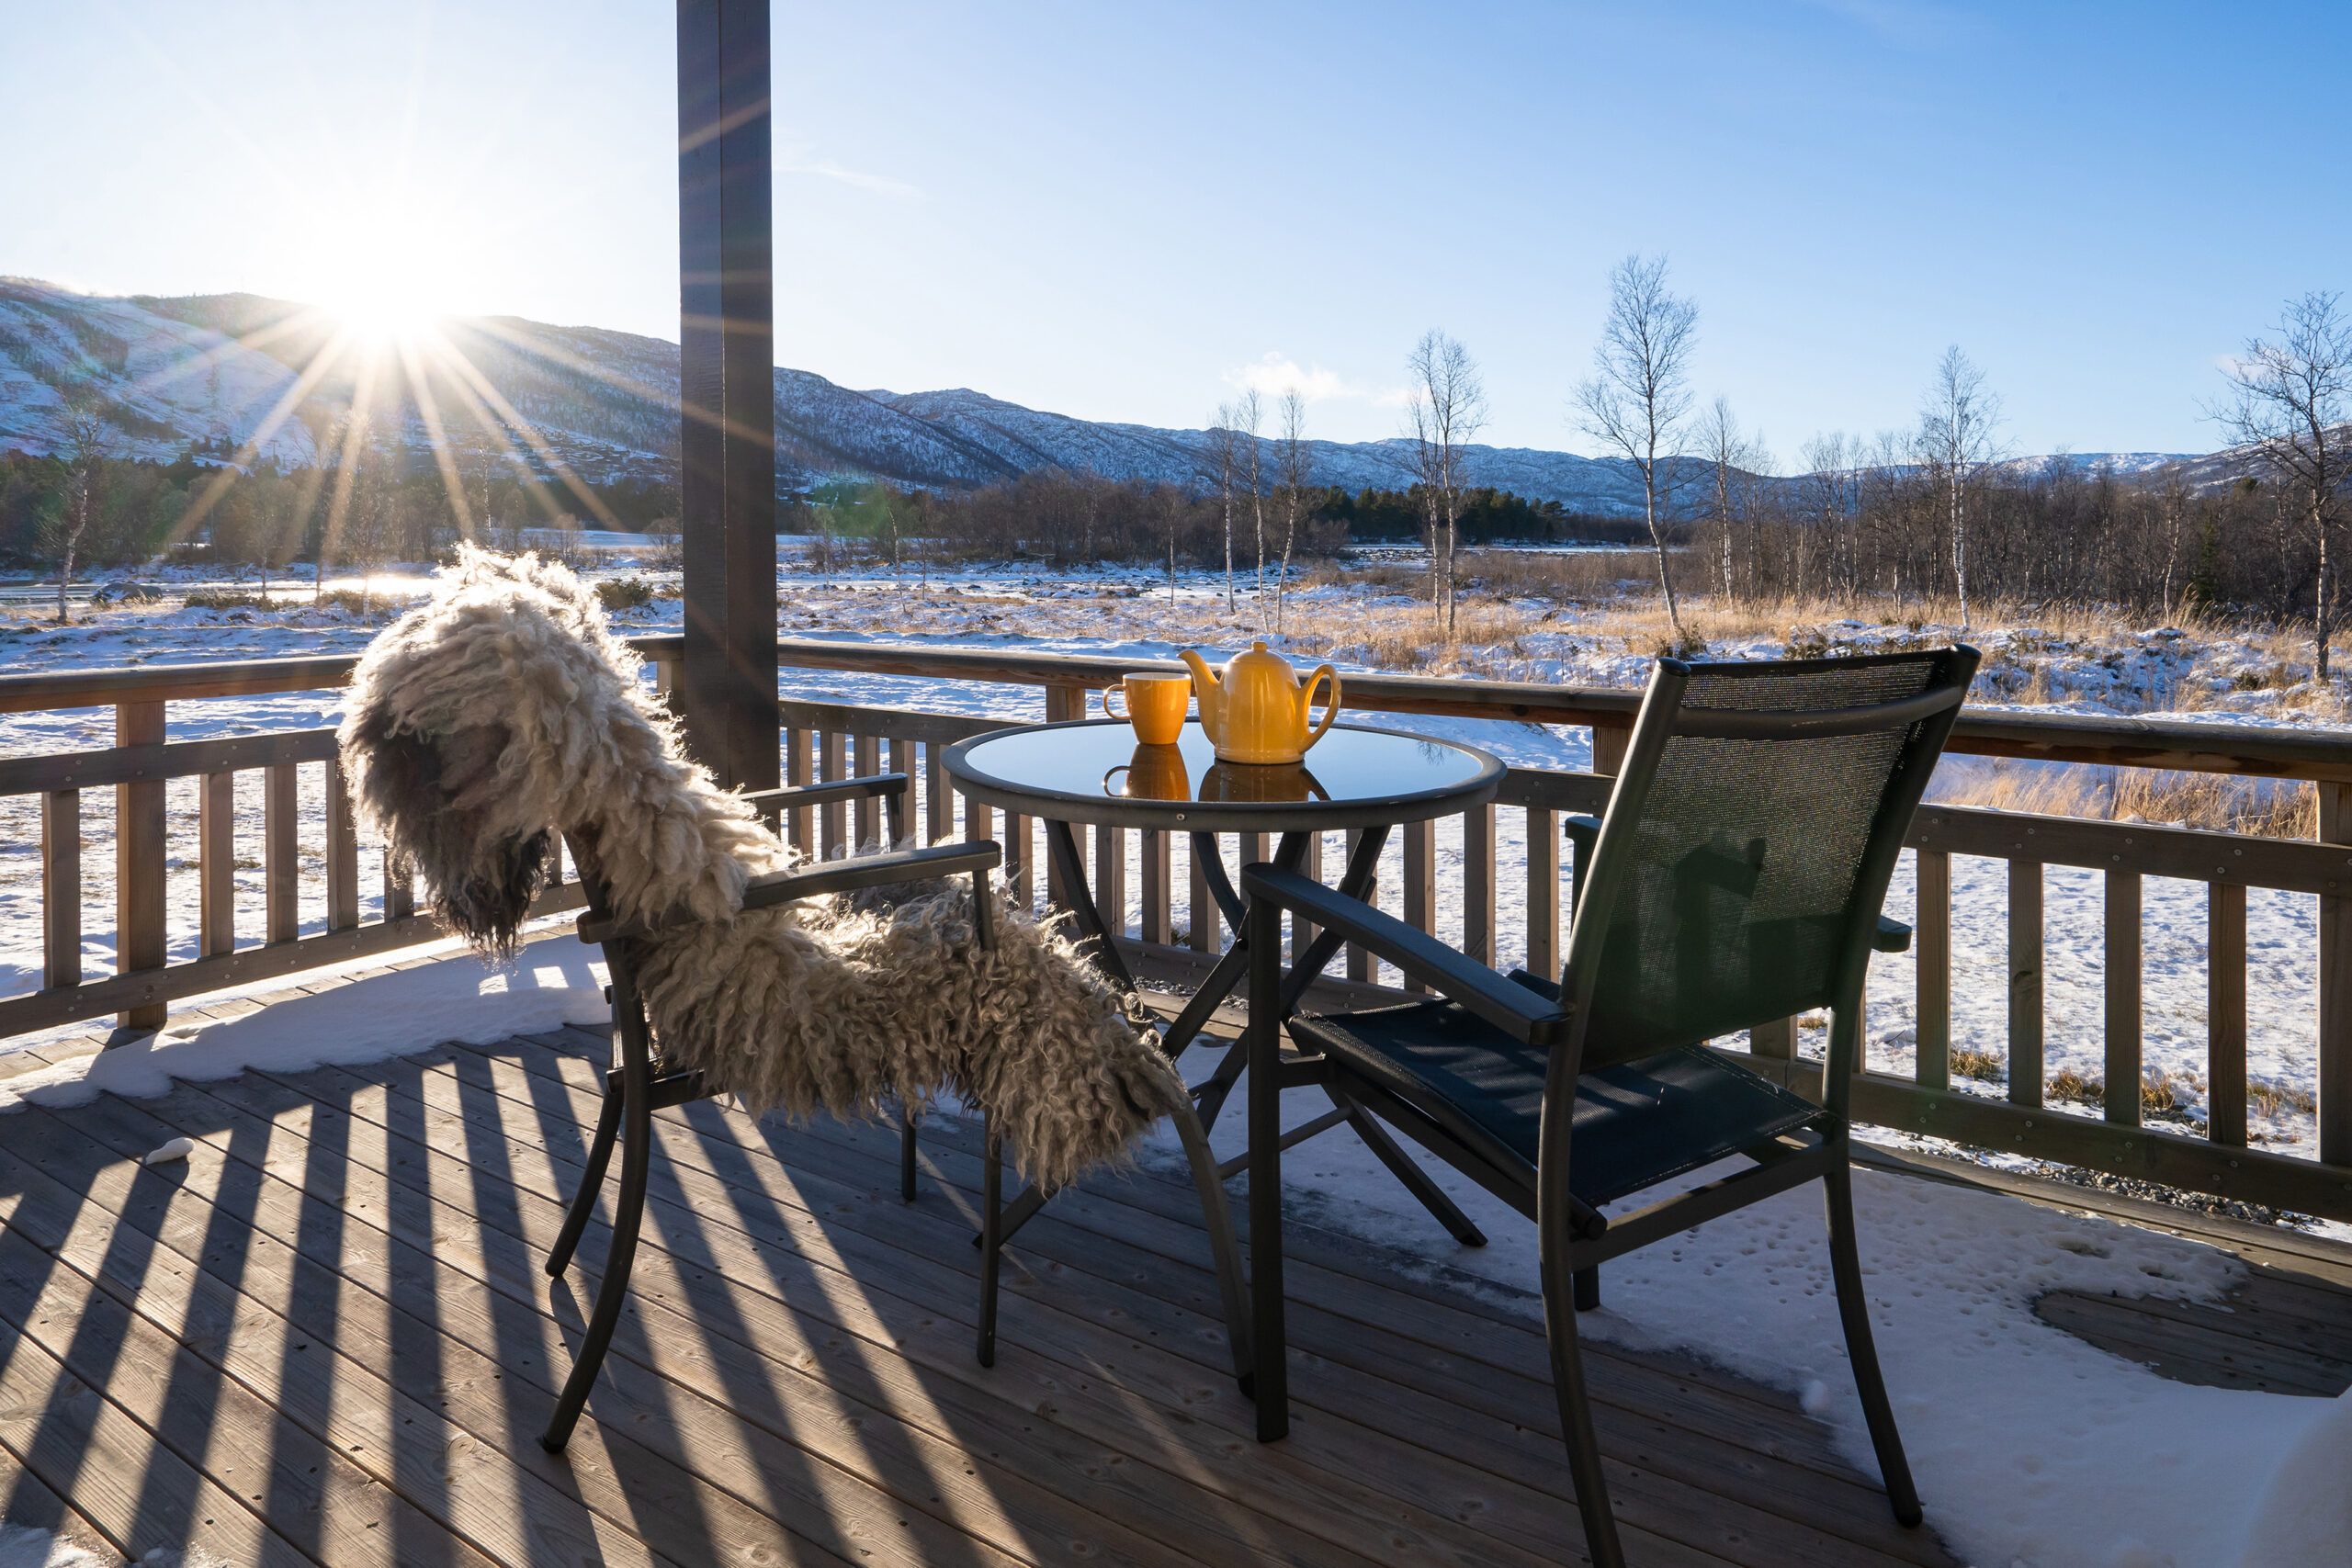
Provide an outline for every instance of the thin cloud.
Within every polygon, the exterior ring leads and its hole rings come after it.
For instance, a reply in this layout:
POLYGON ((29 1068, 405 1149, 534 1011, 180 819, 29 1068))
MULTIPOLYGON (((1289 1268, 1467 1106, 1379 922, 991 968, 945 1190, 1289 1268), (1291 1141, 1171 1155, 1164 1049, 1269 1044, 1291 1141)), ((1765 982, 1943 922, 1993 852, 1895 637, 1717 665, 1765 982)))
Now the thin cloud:
POLYGON ((837 182, 876 194, 901 199, 922 199, 927 193, 914 184, 890 176, 846 167, 831 160, 798 153, 786 153, 778 159, 779 173, 808 175, 837 182))
POLYGON ((1338 400, 1359 400, 1373 398, 1374 394, 1345 380, 1337 373, 1320 366, 1306 367, 1278 351, 1270 350, 1258 360, 1224 373, 1223 381, 1239 390, 1256 390, 1269 397, 1279 397, 1295 390, 1310 404, 1338 400))

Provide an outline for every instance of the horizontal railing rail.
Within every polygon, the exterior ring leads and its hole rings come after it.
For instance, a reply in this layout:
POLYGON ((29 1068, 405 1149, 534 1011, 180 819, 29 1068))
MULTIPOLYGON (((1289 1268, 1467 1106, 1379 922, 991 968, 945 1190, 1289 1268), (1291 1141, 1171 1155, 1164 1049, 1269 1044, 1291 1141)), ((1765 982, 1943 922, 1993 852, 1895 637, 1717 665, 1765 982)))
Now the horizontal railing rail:
MULTIPOLYGON (((2338 1219, 2352 1219, 2352 745, 2340 736, 2250 726, 1967 711, 1952 737, 1958 753, 2307 781, 2319 795, 2319 839, 2300 840, 1968 807, 1923 807, 1908 835, 1916 890, 1913 1062, 1901 1075, 1872 1066, 1856 1086, 1857 1114, 1891 1128, 2338 1219), (2247 1013, 2262 988, 2248 966, 2247 894, 2259 888, 2316 897, 2315 1159, 2251 1145, 2247 1013), (2145 878, 2180 879, 2206 888, 2205 1124, 2151 1124, 2143 1106, 2143 892, 2145 878), (2103 1083, 2095 1103, 2054 1100, 2045 1065, 2044 886, 2052 867, 2100 879, 2103 1083), (1998 951, 2007 990, 2003 1080, 1972 1084, 1954 1076, 1953 954, 1998 951), (1953 859, 1992 860, 2007 866, 2006 918, 1954 927, 1953 859)), ((385 865, 382 895, 362 912, 357 838, 328 728, 196 740, 165 738, 166 703, 333 688, 345 682, 356 659, 341 656, 0 676, 0 713, 112 706, 116 746, 0 760, 0 797, 39 796, 43 842, 43 987, 0 1001, 0 1035, 116 1012, 134 1026, 160 1025, 170 1000, 388 951, 442 934, 401 867, 385 865), (84 791, 114 790, 117 973, 85 977, 80 860, 84 791), (197 794, 197 955, 168 962, 166 791, 192 778, 197 794), (236 780, 262 778, 262 918, 241 924, 235 886, 236 780), (297 777, 324 804, 323 919, 298 921, 297 777)), ((1351 673, 1351 710, 1572 726, 1592 730, 1595 773, 1511 768, 1495 802, 1455 818, 1400 829, 1375 882, 1376 896, 1408 922, 1435 932, 1443 906, 1458 903, 1460 929, 1438 933, 1488 963, 1556 971, 1567 917, 1560 817, 1601 810, 1639 694, 1512 682, 1351 673)), ((961 799, 944 778, 945 748, 1011 719, 822 699, 813 694, 778 702, 783 773, 794 784, 891 769, 914 780, 917 838, 994 837, 1007 843, 1013 896, 1051 900, 1061 891, 1038 848, 1039 824, 961 799)), ((1080 835, 1102 907, 1149 973, 1194 968, 1226 936, 1206 871, 1182 836, 1101 828, 1080 835)), ((1112 657, 791 638, 778 644, 784 668, 1038 688, 1046 719, 1081 716, 1091 692, 1134 670, 1183 667, 1112 657)), ((782 829, 808 853, 841 853, 882 833, 876 803, 856 801, 791 812, 782 829)), ((1803 1021, 1754 1030, 1745 1056, 1801 1090, 1818 1088, 1803 1021)), ((649 636, 632 643, 670 692, 684 655, 680 637, 649 636)), ((1382 966, 1351 949, 1345 978, 1377 985, 1382 966)), ((578 906, 576 883, 550 888, 545 911, 578 906)), ((1311 844, 1310 873, 1348 846, 1311 844)), ((1264 856, 1270 845, 1244 840, 1239 857, 1264 856)))

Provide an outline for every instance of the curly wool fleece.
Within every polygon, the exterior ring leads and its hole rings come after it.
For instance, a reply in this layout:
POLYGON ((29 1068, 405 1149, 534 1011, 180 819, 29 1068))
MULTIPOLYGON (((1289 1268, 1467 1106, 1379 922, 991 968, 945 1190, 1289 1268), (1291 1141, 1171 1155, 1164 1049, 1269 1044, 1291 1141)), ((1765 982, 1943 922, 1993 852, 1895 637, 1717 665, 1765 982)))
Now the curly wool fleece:
POLYGON ((626 922, 690 916, 691 921, 634 941, 639 985, 664 1064, 702 1070, 711 1092, 735 1095, 752 1110, 871 1117, 887 1100, 920 1108, 944 1089, 989 1112, 1024 1175, 1050 1189, 1120 1155, 1139 1132, 1182 1103, 1185 1092, 1170 1064, 1070 944, 1010 908, 996 918, 993 950, 978 945, 967 880, 887 890, 897 897, 822 899, 741 913, 745 881, 801 860, 680 749, 673 723, 642 680, 639 660, 607 630, 598 603, 570 570, 526 555, 514 559, 467 547, 429 595, 371 642, 354 676, 338 741, 362 813, 418 871, 443 917, 483 951, 506 954, 550 868, 553 829, 605 883, 612 912, 626 922))

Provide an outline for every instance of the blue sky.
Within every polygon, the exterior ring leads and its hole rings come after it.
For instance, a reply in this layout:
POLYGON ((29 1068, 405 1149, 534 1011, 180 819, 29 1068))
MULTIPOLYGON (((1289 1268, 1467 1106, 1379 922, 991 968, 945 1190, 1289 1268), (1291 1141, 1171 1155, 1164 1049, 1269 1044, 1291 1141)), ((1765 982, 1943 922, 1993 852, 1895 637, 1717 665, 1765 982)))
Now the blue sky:
MULTIPOLYGON (((1306 380, 1312 433, 1348 440, 1394 434, 1405 352, 1431 325, 1463 338, 1487 370, 1495 441, 1590 450, 1568 420, 1568 390, 1587 371, 1609 265, 1630 251, 1664 252, 1702 311, 1696 381, 1765 431, 1785 463, 1813 433, 1909 424, 1935 355, 1956 341, 1987 369, 2016 450, 2206 449, 2219 360, 2304 289, 2352 288, 2352 119, 2341 90, 2352 5, 1987 5, 1896 0, 1631 5, 942 5, 781 6, 776 12, 780 360, 860 388, 960 386, 1091 418, 1197 426, 1244 375, 1306 380)), ((673 14, 661 4, 85 3, 0 2, 0 270, 110 291, 253 291, 349 303, 401 292, 444 307, 676 335, 673 14)))

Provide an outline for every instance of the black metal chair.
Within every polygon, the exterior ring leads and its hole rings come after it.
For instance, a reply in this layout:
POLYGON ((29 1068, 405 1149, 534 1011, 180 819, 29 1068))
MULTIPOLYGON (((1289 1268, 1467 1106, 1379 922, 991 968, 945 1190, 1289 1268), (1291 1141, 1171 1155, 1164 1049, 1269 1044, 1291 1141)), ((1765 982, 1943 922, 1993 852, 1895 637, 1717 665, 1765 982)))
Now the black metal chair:
POLYGON ((1598 1564, 1622 1564, 1578 1351, 1576 1312, 1596 1305, 1602 1262, 1807 1181, 1824 1182, 1838 1309, 1894 1515, 1906 1528, 1921 1521, 1920 1508, 1873 1348, 1853 1232, 1848 1106, 1861 1039, 1860 1000, 1870 953, 1894 935, 1878 913, 1908 826, 1979 661, 1968 647, 1922 653, 1753 664, 1658 663, 1599 830, 1581 832, 1567 959, 1560 984, 1498 975, 1394 919, 1295 874, 1259 864, 1244 872, 1250 944, 1249 1112, 1252 1275, 1260 1438, 1287 1430, 1281 1243, 1280 1089, 1328 1083, 1536 1222, 1555 1393, 1589 1551, 1598 1564), (1301 1055, 1283 1061, 1279 920, 1287 910, 1371 951, 1438 994, 1430 1001, 1286 1021, 1301 1055), (1823 1008, 1832 1014, 1822 1102, 1815 1104, 1703 1042, 1823 1008), (1604 1207, 1736 1154, 1751 1163, 1627 1213, 1605 1214, 1604 1207))
MULTIPOLYGON (((568 838, 589 906, 577 929, 582 941, 601 943, 609 972, 615 1060, 605 1074, 604 1098, 581 1183, 545 1266, 550 1277, 564 1272, 596 1206, 616 1140, 621 1146, 622 1163, 604 1271, 576 1359, 541 1441, 552 1452, 565 1448, 601 1366, 623 1306, 641 1222, 649 1171, 651 1113, 707 1097, 699 1071, 666 1069, 654 1056, 648 1022, 636 985, 636 945, 654 926, 622 924, 613 916, 594 843, 568 838)), ((816 863, 755 879, 746 886, 742 908, 750 911, 811 897, 967 874, 972 877, 979 940, 984 946, 994 940, 989 877, 1003 858, 998 843, 976 840, 816 863)), ((907 777, 893 773, 760 792, 745 796, 771 822, 784 809, 878 797, 885 802, 891 842, 904 842, 907 777)), ((985 1364, 992 1356, 999 1251, 990 1247, 984 1256, 980 1356, 985 1364)), ((915 1196, 917 1124, 910 1111, 903 1118, 900 1154, 901 1196, 911 1202, 915 1196)), ((985 1134, 992 1211, 1001 1148, 992 1127, 985 1134)))

